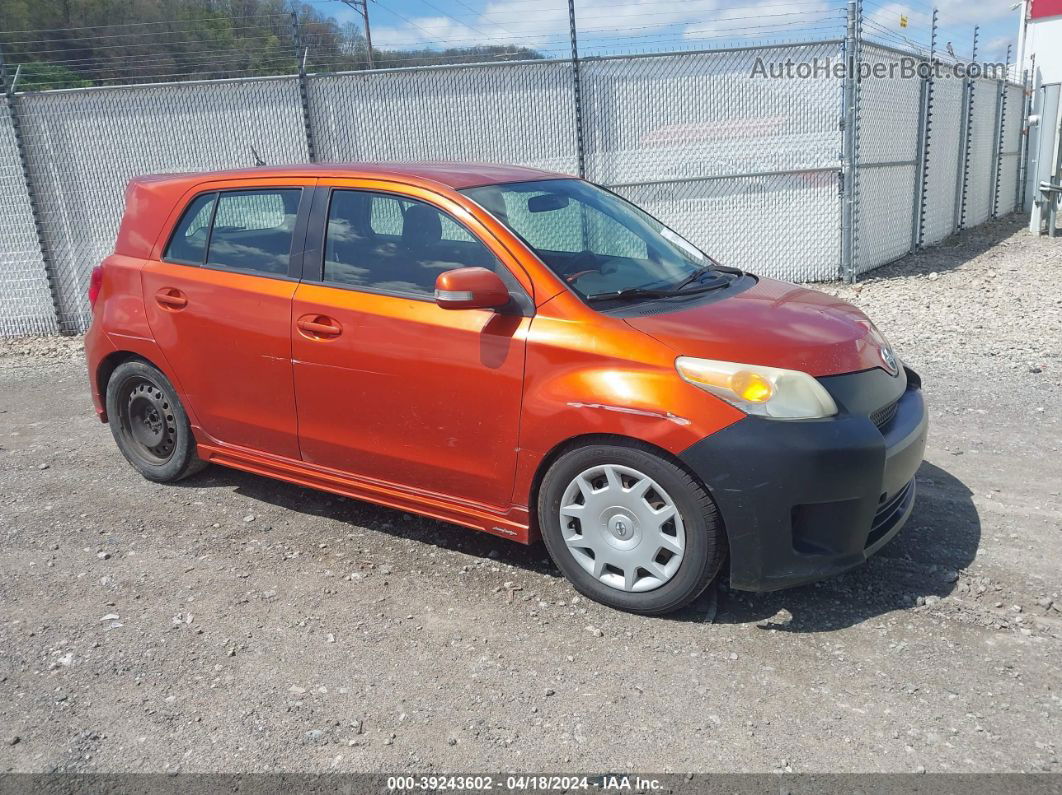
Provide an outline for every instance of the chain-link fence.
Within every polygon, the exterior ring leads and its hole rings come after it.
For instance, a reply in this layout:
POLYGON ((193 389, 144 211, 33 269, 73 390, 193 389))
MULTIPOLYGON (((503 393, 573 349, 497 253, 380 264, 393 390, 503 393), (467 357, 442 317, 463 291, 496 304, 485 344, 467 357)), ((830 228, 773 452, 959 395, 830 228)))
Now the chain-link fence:
POLYGON ((60 329, 83 331, 89 320, 85 295, 89 273, 112 249, 123 210, 125 186, 131 177, 144 174, 204 170, 254 165, 252 148, 271 163, 303 163, 308 157, 294 77, 31 93, 16 98, 28 176, 36 201, 36 211, 58 298, 58 321, 60 329))
POLYGON ((993 212, 998 216, 1012 212, 1017 207, 1020 188, 1018 182, 1020 174, 1021 139, 1023 124, 1025 93, 1021 86, 1007 84, 1002 100, 1001 109, 1002 119, 1000 127, 1001 137, 998 154, 997 183, 993 212))
POLYGON ((575 107, 572 68, 568 61, 515 64, 430 67, 358 72, 312 77, 307 80, 309 120, 318 159, 324 162, 356 161, 413 161, 425 159, 510 163, 572 173, 577 167, 575 107))
POLYGON ((925 246, 939 243, 955 231, 958 218, 958 200, 963 170, 964 153, 962 146, 966 98, 963 81, 956 79, 937 79, 926 87, 930 94, 927 106, 926 146, 921 233, 920 243, 925 246))
POLYGON ((856 97, 856 143, 854 253, 848 274, 842 261, 842 276, 863 274, 919 247, 940 242, 958 229, 976 226, 993 217, 1011 212, 1017 207, 1023 87, 996 79, 959 77, 944 63, 885 46, 868 44, 861 47, 860 58, 867 74, 880 65, 883 74, 903 75, 899 65, 906 60, 913 76, 862 79, 856 97))
POLYGON ((58 330, 52 296, 31 204, 32 199, 24 175, 15 122, 7 97, 0 97, 0 335, 54 333, 58 330))
POLYGON ((584 62, 581 68, 586 178, 613 188, 664 221, 715 257, 749 270, 792 280, 822 280, 836 278, 839 237, 837 176, 839 143, 837 121, 841 81, 829 73, 802 80, 771 79, 755 68, 758 60, 774 64, 835 60, 841 51, 839 41, 813 44, 703 53, 604 58, 584 62))
POLYGON ((972 95, 970 99, 969 144, 969 165, 966 173, 965 204, 962 220, 963 228, 976 226, 986 221, 991 215, 996 173, 994 166, 997 149, 998 119, 1000 92, 998 82, 980 79, 972 82, 972 95))
MULTIPOLYGON (((924 85, 918 80, 873 78, 861 81, 857 104, 857 120, 858 126, 856 183, 857 211, 853 270, 859 275, 899 257, 911 250, 917 200, 921 133, 923 129, 921 93, 924 85)), ((872 70, 895 60, 896 54, 883 48, 868 45, 863 47, 862 60, 872 70)))
MULTIPOLYGON (((90 270, 112 250, 128 178, 141 174, 253 166, 258 158, 268 163, 441 160, 517 163, 585 176, 631 199, 724 262, 766 275, 805 282, 855 276, 1016 206, 1023 88, 994 81, 892 77, 853 81, 832 69, 779 77, 771 65, 838 63, 852 43, 839 39, 805 44, 695 52, 394 69, 331 74, 17 93, 0 112, 0 335, 84 331, 90 319, 85 293, 90 270), (851 224, 851 249, 843 245, 845 223, 851 224), (846 116, 846 97, 855 103, 853 117, 846 116)), ((857 52, 866 64, 893 62, 904 53, 866 43, 857 52)))

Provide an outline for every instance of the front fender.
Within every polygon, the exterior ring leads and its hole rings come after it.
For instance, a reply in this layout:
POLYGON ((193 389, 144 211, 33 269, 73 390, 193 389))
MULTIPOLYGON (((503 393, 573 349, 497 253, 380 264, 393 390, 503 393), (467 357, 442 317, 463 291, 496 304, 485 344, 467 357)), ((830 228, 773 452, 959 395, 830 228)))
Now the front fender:
POLYGON ((538 465, 557 447, 578 436, 604 434, 640 440, 674 454, 746 416, 732 406, 680 379, 674 367, 675 354, 655 339, 605 315, 594 326, 541 315, 535 318, 528 333, 521 434, 513 501, 517 505, 530 505, 538 465))

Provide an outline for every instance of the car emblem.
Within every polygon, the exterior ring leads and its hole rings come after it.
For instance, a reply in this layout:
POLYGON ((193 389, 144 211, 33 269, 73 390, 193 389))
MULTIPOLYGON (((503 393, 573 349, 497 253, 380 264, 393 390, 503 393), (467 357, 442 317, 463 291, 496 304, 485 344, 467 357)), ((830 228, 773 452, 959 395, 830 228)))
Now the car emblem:
POLYGON ((880 356, 888 372, 893 375, 897 375, 899 370, 896 358, 891 348, 887 346, 880 347, 880 356))

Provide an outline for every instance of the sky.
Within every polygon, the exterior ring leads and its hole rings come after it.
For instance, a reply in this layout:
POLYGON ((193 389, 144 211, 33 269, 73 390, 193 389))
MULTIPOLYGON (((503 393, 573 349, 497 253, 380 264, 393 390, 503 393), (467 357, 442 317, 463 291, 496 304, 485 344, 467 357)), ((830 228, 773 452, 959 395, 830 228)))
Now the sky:
MULTIPOLYGON (((575 0, 580 53, 585 55, 731 46, 762 41, 782 42, 843 36, 846 0, 575 0)), ((548 57, 564 57, 570 50, 567 0, 368 0, 373 46, 381 48, 459 47, 480 44, 511 44, 535 48, 548 57)), ((939 24, 938 44, 943 50, 949 41, 958 57, 969 58, 974 25, 981 26, 978 60, 1003 60, 1007 45, 1016 41, 1019 11, 1010 9, 1016 0, 938 0, 939 24)), ((907 41, 928 47, 933 0, 897 2, 890 0, 863 0, 866 33, 901 48, 907 41)), ((338 0, 308 0, 318 11, 344 22, 361 22, 361 14, 338 0)))

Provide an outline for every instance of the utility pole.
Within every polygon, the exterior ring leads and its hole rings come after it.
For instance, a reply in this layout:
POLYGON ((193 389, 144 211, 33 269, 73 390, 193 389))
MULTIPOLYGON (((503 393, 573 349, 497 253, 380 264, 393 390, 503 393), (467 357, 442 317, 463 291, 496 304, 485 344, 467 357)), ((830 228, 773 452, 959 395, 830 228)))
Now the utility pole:
POLYGON ((371 31, 368 8, 368 0, 341 0, 344 4, 353 9, 360 12, 363 20, 365 36, 367 45, 367 65, 370 70, 374 68, 372 49, 371 31))

